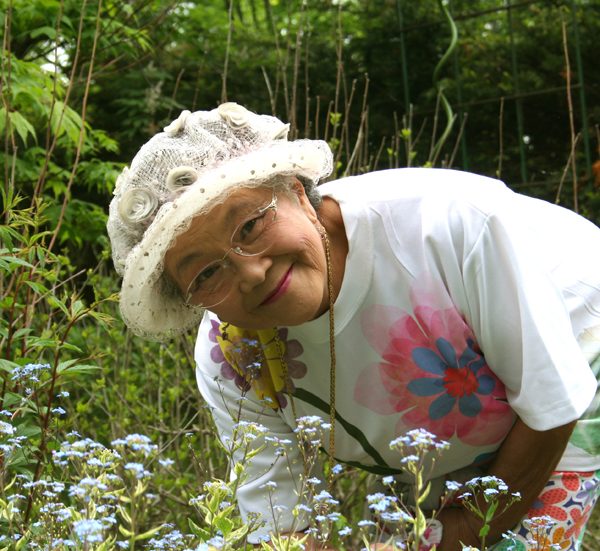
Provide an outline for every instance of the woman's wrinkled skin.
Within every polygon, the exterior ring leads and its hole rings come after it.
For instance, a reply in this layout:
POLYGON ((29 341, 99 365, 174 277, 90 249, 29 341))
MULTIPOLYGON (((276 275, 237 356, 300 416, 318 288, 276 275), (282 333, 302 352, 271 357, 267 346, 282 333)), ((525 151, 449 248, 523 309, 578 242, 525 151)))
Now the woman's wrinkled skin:
MULTIPOLYGON (((225 300, 211 309, 221 320, 246 329, 258 330, 281 326, 299 325, 320 316, 329 309, 329 297, 327 281, 327 267, 324 243, 316 227, 317 223, 326 228, 330 239, 335 299, 339 291, 343 278, 348 245, 339 205, 332 198, 325 198, 318 216, 305 195, 303 187, 298 181, 291 194, 277 192, 277 217, 270 231, 274 231, 274 241, 267 251, 256 256, 244 257, 234 254, 227 255, 236 268, 231 292, 225 300), (282 285, 285 281, 284 292, 276 292, 282 285)), ((178 237, 175 246, 165 255, 165 271, 184 293, 200 269, 211 261, 222 258, 229 247, 232 230, 231 213, 236 207, 246 204, 269 204, 271 189, 260 188, 241 188, 230 195, 225 202, 214 207, 208 214, 196 217, 187 232, 178 237)))

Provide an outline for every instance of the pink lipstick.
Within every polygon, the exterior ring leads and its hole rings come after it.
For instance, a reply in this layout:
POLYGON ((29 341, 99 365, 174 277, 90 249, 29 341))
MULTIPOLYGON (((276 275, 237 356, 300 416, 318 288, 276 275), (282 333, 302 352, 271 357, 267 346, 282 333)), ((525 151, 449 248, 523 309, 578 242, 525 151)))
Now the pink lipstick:
POLYGON ((262 306, 267 305, 273 303, 279 299, 286 291, 291 281, 293 266, 291 266, 285 274, 273 292, 268 295, 265 299, 260 305, 262 306))

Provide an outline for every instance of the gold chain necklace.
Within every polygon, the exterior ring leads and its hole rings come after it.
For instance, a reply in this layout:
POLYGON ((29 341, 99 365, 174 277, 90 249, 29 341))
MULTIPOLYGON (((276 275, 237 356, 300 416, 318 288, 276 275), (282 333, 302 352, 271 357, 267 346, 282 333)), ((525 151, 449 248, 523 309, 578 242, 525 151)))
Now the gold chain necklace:
MULTIPOLYGON (((334 318, 333 281, 332 266, 330 252, 330 242, 325 228, 317 227, 325 243, 325 247, 327 267, 327 276, 329 300, 330 349, 331 362, 330 371, 330 438, 329 461, 328 492, 331 494, 332 489, 334 460, 335 438, 335 370, 336 366, 335 347, 335 329, 334 318)), ((285 379, 286 388, 290 401, 295 421, 298 419, 292 392, 290 379, 287 364, 284 358, 283 351, 278 329, 275 327, 275 341, 277 348, 285 379)), ((308 479, 309 475, 308 468, 305 457, 303 456, 305 475, 308 479)))

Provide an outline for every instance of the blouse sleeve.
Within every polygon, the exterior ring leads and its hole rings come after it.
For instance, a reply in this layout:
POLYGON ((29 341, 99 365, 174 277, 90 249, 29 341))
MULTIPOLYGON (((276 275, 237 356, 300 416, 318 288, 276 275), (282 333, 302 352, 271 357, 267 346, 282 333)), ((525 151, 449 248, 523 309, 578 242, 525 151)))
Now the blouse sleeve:
MULTIPOLYGON (((294 515, 294 508, 299 504, 298 491, 299 479, 303 472, 303 465, 296 436, 293 430, 277 412, 260 400, 251 389, 240 402, 242 392, 231 376, 227 366, 222 364, 219 345, 211 340, 211 330, 216 318, 207 313, 200 326, 195 352, 197 384, 202 395, 212 411, 219 437, 226 447, 239 422, 257 423, 268 430, 253 442, 252 448, 266 444, 265 448, 252 458, 242 476, 246 477, 237 492, 238 503, 243 520, 247 522, 249 512, 260 513, 266 524, 248 537, 250 543, 258 543, 261 536, 265 536, 275 529, 275 524, 282 533, 304 530, 309 524, 302 513, 297 519, 294 515), (266 482, 275 482, 277 486, 272 492, 265 486, 266 482), (277 452, 282 446, 286 449, 285 456, 277 452)), ((242 451, 234 452, 234 462, 242 459, 242 451)))
POLYGON ((597 383, 573 333, 569 312, 560 288, 553 279, 548 260, 539 255, 538 239, 543 239, 543 228, 536 229, 521 221, 521 217, 507 207, 501 206, 488 216, 485 223, 463 265, 464 286, 468 305, 469 324, 475 333, 488 364, 505 385, 509 404, 526 424, 534 430, 545 431, 568 423, 581 417, 594 397, 597 383))

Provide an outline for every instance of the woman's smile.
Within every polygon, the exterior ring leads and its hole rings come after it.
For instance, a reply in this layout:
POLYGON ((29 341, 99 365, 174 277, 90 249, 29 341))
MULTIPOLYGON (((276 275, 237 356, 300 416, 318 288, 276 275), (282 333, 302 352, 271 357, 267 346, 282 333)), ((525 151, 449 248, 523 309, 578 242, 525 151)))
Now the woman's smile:
POLYGON ((287 271, 282 278, 277 286, 263 301, 259 306, 263 306, 271 304, 275 302, 285 293, 289 286, 292 278, 293 264, 287 271))
MULTIPOLYGON (((300 184, 293 195, 277 192, 277 212, 267 232, 270 232, 268 249, 258 254, 245 256, 233 251, 227 255, 227 286, 231 285, 222 300, 208 308, 222 320, 238 327, 257 330, 281 326, 302 324, 324 313, 330 307, 327 280, 327 265, 323 241, 316 227, 317 217, 300 184)), ((180 289, 190 289, 190 284, 212 259, 219 259, 230 246, 222 237, 232 235, 228 223, 228 214, 239 202, 268 203, 272 192, 259 188, 243 188, 231 194, 225 203, 215 206, 208 216, 200 216, 193 220, 189 230, 178 238, 174 247, 170 249, 165 257, 165 270, 175 281, 180 289)), ((203 281, 210 281, 213 272, 209 272, 203 281)))

